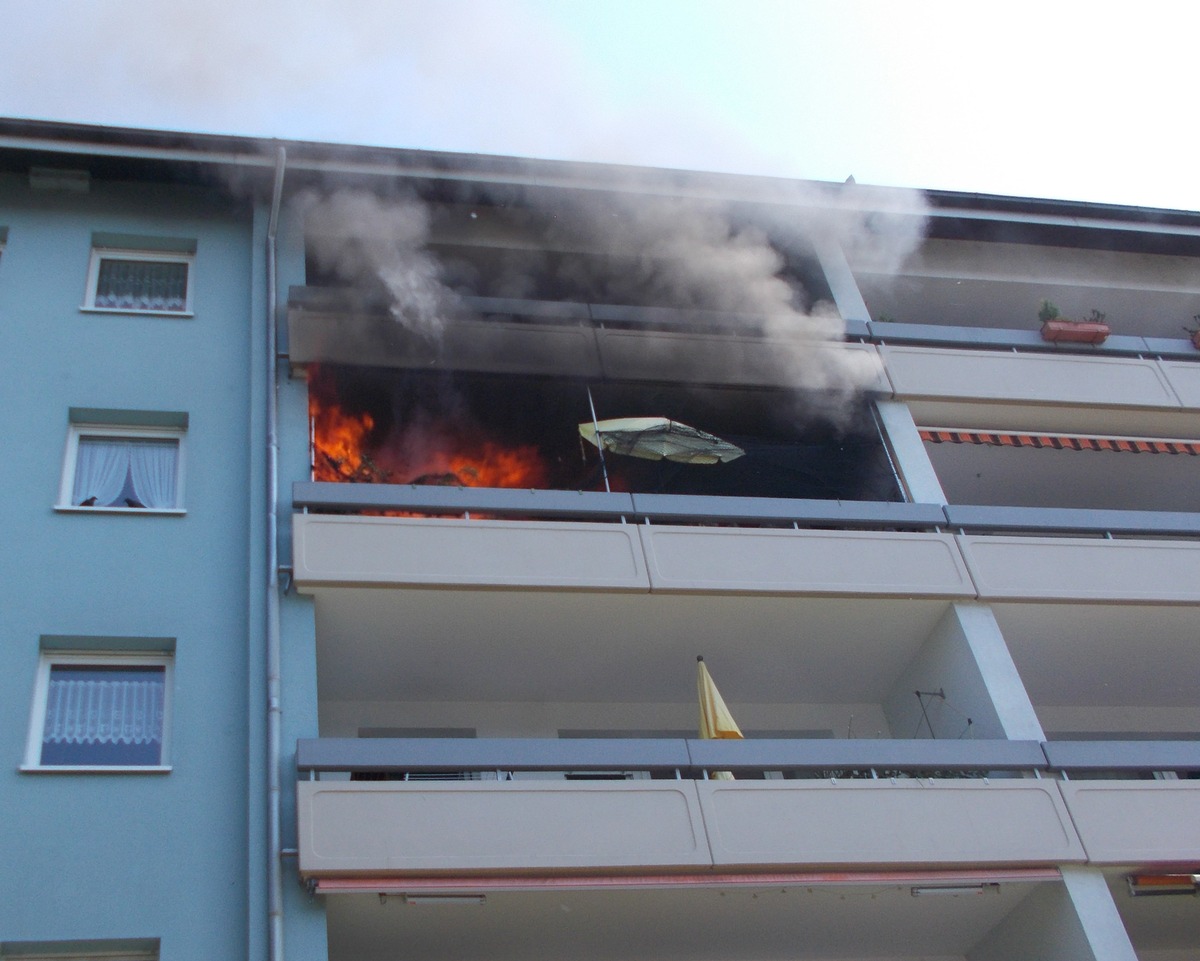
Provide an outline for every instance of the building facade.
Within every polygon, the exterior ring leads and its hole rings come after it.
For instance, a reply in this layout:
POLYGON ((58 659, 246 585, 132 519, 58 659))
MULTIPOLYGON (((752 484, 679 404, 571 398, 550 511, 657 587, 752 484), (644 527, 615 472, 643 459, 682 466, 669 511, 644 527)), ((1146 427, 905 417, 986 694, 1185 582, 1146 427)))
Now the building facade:
POLYGON ((590 957, 1183 960, 1200 952, 1199 788, 1200 352, 1188 335, 1200 315, 1200 214, 419 152, 9 122, 0 127, 0 314, 14 402, 3 415, 27 456, 4 463, 10 532, 23 557, 6 579, 4 706, 12 762, 3 794, 5 849, 13 854, 0 911, 0 956, 324 959, 590 957), (703 655, 746 739, 698 739, 695 657, 703 655))

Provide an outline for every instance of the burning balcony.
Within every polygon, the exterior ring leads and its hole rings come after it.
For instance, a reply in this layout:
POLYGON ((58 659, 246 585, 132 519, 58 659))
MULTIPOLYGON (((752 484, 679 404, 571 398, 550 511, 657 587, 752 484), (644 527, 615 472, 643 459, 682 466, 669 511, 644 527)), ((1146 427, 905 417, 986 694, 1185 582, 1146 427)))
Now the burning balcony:
POLYGON ((841 424, 807 420, 797 398, 782 392, 629 384, 473 375, 430 374, 349 367, 322 367, 311 370, 309 386, 314 481, 589 492, 892 502, 899 499, 897 483, 868 407, 852 406, 841 424), (608 424, 626 423, 626 417, 690 432, 688 440, 719 452, 665 450, 650 431, 625 444, 614 443, 608 424))

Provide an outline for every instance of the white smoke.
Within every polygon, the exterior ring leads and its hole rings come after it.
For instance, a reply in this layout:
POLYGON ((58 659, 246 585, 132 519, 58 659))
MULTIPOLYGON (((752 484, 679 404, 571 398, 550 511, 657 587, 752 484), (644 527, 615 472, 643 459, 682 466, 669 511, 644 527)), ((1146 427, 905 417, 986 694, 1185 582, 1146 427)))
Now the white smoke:
POLYGON ((437 339, 448 316, 460 310, 458 296, 443 282, 439 263, 426 247, 429 236, 429 213, 424 204, 407 197, 384 199, 365 191, 340 191, 324 195, 309 193, 298 199, 308 224, 307 248, 321 269, 356 285, 374 279, 388 292, 388 307, 394 319, 408 330, 429 339, 437 339))
MULTIPOLYGON (((605 303, 658 303, 686 311, 702 311, 721 315, 720 324, 735 335, 766 339, 776 349, 774 359, 787 383, 798 390, 829 392, 834 408, 873 383, 878 373, 870 354, 831 348, 844 339, 845 325, 834 304, 809 292, 762 224, 735 219, 723 205, 698 200, 624 195, 586 202, 556 227, 615 255, 623 269, 590 281, 605 303)), ((804 224, 792 226, 797 235, 805 234, 804 224)))

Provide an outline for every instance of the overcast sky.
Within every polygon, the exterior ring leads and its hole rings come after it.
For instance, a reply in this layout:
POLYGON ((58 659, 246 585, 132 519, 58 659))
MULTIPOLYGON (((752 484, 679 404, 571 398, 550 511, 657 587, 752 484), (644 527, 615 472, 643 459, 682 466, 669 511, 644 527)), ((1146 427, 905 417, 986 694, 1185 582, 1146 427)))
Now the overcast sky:
POLYGON ((687 168, 895 185, 1200 210, 1200 5, 1186 0, 1144 0, 1137 4, 1090 2, 822 0, 0 0, 0 115, 116 125, 687 168))

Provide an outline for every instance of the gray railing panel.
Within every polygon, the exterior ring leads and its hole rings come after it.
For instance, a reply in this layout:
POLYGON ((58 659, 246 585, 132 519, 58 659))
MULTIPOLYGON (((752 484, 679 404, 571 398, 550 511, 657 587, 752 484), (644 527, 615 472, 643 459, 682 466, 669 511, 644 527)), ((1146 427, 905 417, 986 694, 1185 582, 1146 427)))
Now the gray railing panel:
MULTIPOLYGON (((1200 354, 1187 338, 1160 338, 1113 334, 1101 345, 1047 343, 1034 323, 1028 328, 987 328, 951 325, 850 320, 845 321, 845 336, 852 339, 863 338, 900 344, 915 344, 1111 355, 1148 354, 1200 360, 1200 354)), ((537 320, 600 324, 613 323, 684 331, 698 327, 750 332, 763 329, 767 319, 764 315, 721 312, 658 306, 617 305, 531 299, 466 296, 461 298, 464 314, 498 314, 537 320)), ((289 288, 288 307, 330 313, 386 313, 387 302, 352 289, 294 286, 289 288)))
POLYGON ((335 772, 416 770, 435 773, 497 770, 514 771, 575 771, 646 770, 672 771, 688 767, 687 743, 681 739, 455 739, 328 738, 299 740, 297 747, 297 769, 301 771, 335 772))
POLYGON ((867 321, 856 319, 844 319, 844 325, 845 329, 844 334, 845 337, 855 339, 861 338, 865 339, 871 336, 869 324, 867 321))
POLYGON ((653 494, 633 494, 633 500, 636 516, 659 522, 713 520, 827 524, 843 527, 890 525, 928 527, 945 525, 945 517, 939 505, 894 502, 850 501, 653 494))
POLYGON ((296 482, 293 486, 293 503, 295 507, 331 510, 392 510, 437 513, 460 513, 468 511, 514 513, 529 516, 558 517, 598 516, 611 519, 633 514, 633 504, 630 495, 622 493, 459 487, 428 485, 357 484, 325 482, 296 482))
POLYGON ((1095 350, 1101 353, 1110 354, 1141 354, 1146 353, 1148 349, 1144 338, 1132 335, 1112 334, 1100 345, 1060 344, 1049 345, 1060 351, 1069 350, 1076 353, 1081 348, 1095 350))
POLYGON ((1061 533, 1200 536, 1200 513, 981 505, 941 505, 897 502, 855 501, 573 491, 317 482, 296 482, 293 486, 293 507, 340 511, 390 510, 432 514, 489 513, 530 517, 617 520, 624 518, 655 523, 701 523, 710 521, 740 523, 822 525, 838 528, 882 528, 891 527, 927 529, 946 526, 971 531, 1025 533, 1057 532, 1061 533))
POLYGON ((906 343, 948 346, 1003 348, 1042 349, 1052 346, 1041 339, 1039 331, 1035 329, 1025 330, 1018 329, 871 321, 869 327, 872 339, 901 344, 906 343))
POLYGON ((296 758, 297 770, 320 772, 391 771, 455 772, 476 771, 599 771, 620 770, 683 771, 693 776, 707 770, 755 771, 800 769, 821 770, 875 769, 884 770, 1029 770, 1046 767, 1046 760, 1037 742, 1018 741, 785 740, 586 739, 549 739, 330 738, 299 740, 296 758))
POLYGON ((315 482, 296 482, 293 486, 293 507, 323 510, 390 510, 432 513, 492 512, 542 517, 590 517, 616 520, 623 517, 662 523, 679 521, 692 523, 708 520, 763 523, 805 523, 849 527, 907 526, 924 528, 944 526, 947 520, 940 505, 896 502, 849 501, 656 494, 638 494, 574 491, 315 482))
POLYGON ((1200 771, 1200 740, 1192 741, 1059 741, 1047 742, 1042 746, 1051 768, 1055 770, 1079 771, 1092 770, 1187 770, 1200 771))
POLYGON ((949 505, 944 509, 950 527, 992 531, 1035 532, 1044 531, 1139 534, 1200 534, 1200 513, 1123 510, 1098 510, 1071 508, 949 505))
POLYGON ((751 332, 763 329, 767 321, 766 315, 714 311, 698 309, 652 306, 588 304, 590 315, 595 323, 616 323, 670 329, 687 330, 699 327, 751 332))
POLYGON ((1166 338, 1148 337, 1143 339, 1148 352, 1157 356, 1166 356, 1195 361, 1200 360, 1200 350, 1188 338, 1166 338))
POLYGON ((1029 770, 1046 767, 1046 762, 1038 742, 990 740, 902 740, 880 739, 790 740, 688 740, 687 745, 695 769, 736 771, 796 769, 827 770, 865 769, 890 770, 1029 770))
POLYGON ((871 338, 891 343, 1010 350, 1077 353, 1081 352, 1114 355, 1144 354, 1149 352, 1147 341, 1139 336, 1111 335, 1101 344, 1055 343, 1044 340, 1036 323, 1028 329, 975 327, 966 326, 872 321, 869 326, 871 338))
POLYGON ((303 286, 292 285, 288 291, 288 308, 326 312, 365 312, 370 313, 387 311, 387 300, 351 288, 333 287, 303 286))
POLYGON ((553 320, 568 320, 587 323, 590 319, 590 313, 586 303, 474 296, 465 296, 460 299, 466 308, 479 314, 498 314, 512 316, 553 320))

